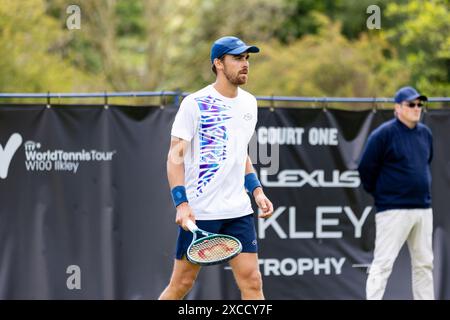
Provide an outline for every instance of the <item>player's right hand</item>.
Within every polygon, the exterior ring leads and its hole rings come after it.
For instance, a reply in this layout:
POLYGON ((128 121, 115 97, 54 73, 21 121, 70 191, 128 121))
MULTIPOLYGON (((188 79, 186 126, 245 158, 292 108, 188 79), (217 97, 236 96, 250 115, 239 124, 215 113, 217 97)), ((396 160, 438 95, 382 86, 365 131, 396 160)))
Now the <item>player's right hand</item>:
POLYGON ((177 210, 175 222, 179 225, 185 230, 187 231, 189 230, 186 225, 187 221, 190 220, 195 223, 195 217, 192 209, 188 203, 184 202, 177 206, 177 210))

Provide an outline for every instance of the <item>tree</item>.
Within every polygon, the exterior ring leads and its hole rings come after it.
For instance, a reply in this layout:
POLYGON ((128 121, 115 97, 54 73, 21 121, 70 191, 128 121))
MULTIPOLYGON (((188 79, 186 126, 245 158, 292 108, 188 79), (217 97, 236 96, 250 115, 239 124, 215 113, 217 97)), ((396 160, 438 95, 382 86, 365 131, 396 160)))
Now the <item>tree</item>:
POLYGON ((393 21, 399 21, 392 28, 386 29, 383 33, 384 37, 394 46, 397 48, 401 58, 404 62, 404 68, 410 70, 411 74, 411 79, 410 83, 415 86, 428 95, 441 96, 448 96, 450 89, 450 18, 448 1, 444 0, 414 0, 404 4, 390 3, 387 8, 386 13, 387 18, 393 21))
POLYGON ((0 50, 2 54, 0 61, 0 91, 7 92, 28 92, 67 91, 76 91, 89 88, 96 80, 91 80, 84 74, 71 65, 68 61, 51 50, 63 42, 65 37, 56 20, 46 14, 45 2, 41 0, 30 1, 25 5, 21 2, 10 0, 1 0, 0 11, 0 50))
POLYGON ((318 33, 314 35, 308 35, 287 45, 274 41, 263 46, 260 56, 255 56, 256 63, 251 66, 250 81, 248 86, 251 91, 260 94, 292 95, 303 96, 354 96, 358 97, 369 96, 390 96, 400 84, 406 84, 409 78, 409 71, 404 69, 396 57, 395 53, 382 38, 376 35, 370 37, 365 33, 357 40, 351 41, 342 35, 340 23, 332 21, 324 15, 315 14, 315 18, 319 26, 318 33), (384 57, 387 52, 392 56, 389 60, 384 57))
POLYGON ((280 24, 284 16, 282 0, 249 0, 244 3, 239 0, 220 1, 216 0, 205 1, 201 0, 183 1, 169 0, 162 3, 147 2, 148 40, 148 77, 146 83, 148 88, 157 88, 161 89, 174 88, 181 88, 185 91, 195 90, 205 85, 213 80, 214 76, 211 70, 211 63, 209 59, 210 49, 212 42, 221 36, 232 35, 240 37, 247 43, 261 43, 270 39, 274 31, 280 24))
MULTIPOLYGON (((315 13, 320 13, 329 17, 332 21, 341 23, 342 34, 349 39, 357 39, 361 33, 367 32, 366 21, 368 17, 366 10, 371 5, 378 5, 383 13, 386 6, 389 2, 388 0, 361 0, 357 1, 351 0, 284 0, 285 10, 285 17, 279 28, 275 31, 274 36, 283 43, 289 43, 298 39, 307 34, 317 34, 319 26, 317 19, 314 18, 315 13)), ((404 4, 407 0, 397 0, 396 3, 404 4)), ((383 20, 383 26, 387 22, 383 20)))

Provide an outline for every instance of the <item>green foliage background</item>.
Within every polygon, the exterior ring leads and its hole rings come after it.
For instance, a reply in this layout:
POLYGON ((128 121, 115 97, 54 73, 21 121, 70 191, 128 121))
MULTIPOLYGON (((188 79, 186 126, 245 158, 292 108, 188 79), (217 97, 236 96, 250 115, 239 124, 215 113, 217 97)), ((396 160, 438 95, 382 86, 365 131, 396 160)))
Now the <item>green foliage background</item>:
POLYGON ((62 0, 0 0, 0 92, 58 92, 144 90, 171 90, 194 91, 215 80, 210 68, 209 53, 211 42, 224 35, 235 35, 261 48, 261 54, 252 55, 250 79, 247 89, 257 95, 337 96, 391 96, 399 86, 411 84, 430 96, 448 96, 450 91, 450 27, 449 0, 378 1, 374 0, 251 0, 244 1, 192 0, 81 0, 77 2, 62 0), (81 9, 81 30, 69 30, 66 26, 67 6, 77 4, 81 9), (369 15, 366 10, 372 3, 381 7, 381 30, 369 30, 365 24, 369 15))

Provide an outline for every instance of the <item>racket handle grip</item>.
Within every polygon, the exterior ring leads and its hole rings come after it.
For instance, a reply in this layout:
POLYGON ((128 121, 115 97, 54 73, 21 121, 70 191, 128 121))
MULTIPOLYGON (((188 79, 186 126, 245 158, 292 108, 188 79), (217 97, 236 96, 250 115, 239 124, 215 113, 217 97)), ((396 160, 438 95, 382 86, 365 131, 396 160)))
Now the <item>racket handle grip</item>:
POLYGON ((198 230, 198 228, 195 223, 191 220, 188 220, 186 224, 187 228, 192 232, 194 232, 198 230))

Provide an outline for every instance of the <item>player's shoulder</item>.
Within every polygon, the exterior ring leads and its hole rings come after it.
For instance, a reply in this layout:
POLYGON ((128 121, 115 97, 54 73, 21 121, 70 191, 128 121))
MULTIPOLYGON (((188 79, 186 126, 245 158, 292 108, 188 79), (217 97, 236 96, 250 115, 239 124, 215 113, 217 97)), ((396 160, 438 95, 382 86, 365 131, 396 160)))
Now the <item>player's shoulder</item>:
POLYGON ((249 103, 255 107, 257 107, 257 100, 255 96, 247 91, 239 87, 238 90, 238 96, 239 96, 241 100, 243 100, 247 102, 246 104, 249 103))
POLYGON ((181 104, 181 107, 193 106, 195 109, 195 107, 197 104, 197 100, 202 97, 207 96, 209 91, 208 86, 189 94, 185 97, 184 98, 181 104))
POLYGON ((186 96, 185 99, 194 100, 197 98, 202 97, 206 95, 212 94, 211 93, 211 89, 209 85, 207 86, 202 88, 186 96))
POLYGON ((252 94, 249 92, 245 90, 240 87, 238 89, 238 94, 242 97, 254 100, 256 101, 256 97, 252 94))
POLYGON ((394 118, 383 123, 373 130, 371 134, 374 137, 380 137, 391 134, 395 127, 395 122, 398 121, 394 118))
POLYGON ((420 123, 417 124, 419 130, 423 131, 430 135, 432 135, 432 131, 431 130, 428 126, 423 123, 418 122, 420 123))

